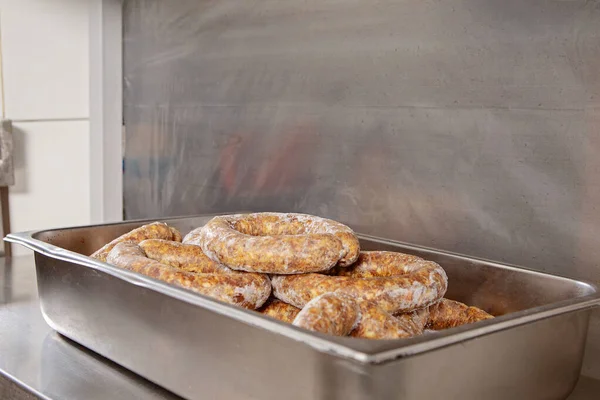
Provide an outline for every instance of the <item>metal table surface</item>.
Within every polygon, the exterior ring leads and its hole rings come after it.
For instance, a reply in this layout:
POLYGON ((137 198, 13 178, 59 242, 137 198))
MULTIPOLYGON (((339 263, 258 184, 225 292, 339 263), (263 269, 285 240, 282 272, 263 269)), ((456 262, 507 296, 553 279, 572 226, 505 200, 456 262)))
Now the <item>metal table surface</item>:
MULTIPOLYGON (((69 399, 124 399, 181 399, 171 393, 66 339, 55 332, 46 324, 40 311, 36 283, 33 257, 22 257, 11 259, 0 259, 0 399, 32 399, 39 398, 56 400, 69 399)), ((586 377, 581 377, 578 386, 568 400, 590 400, 600 398, 600 382, 586 377)))

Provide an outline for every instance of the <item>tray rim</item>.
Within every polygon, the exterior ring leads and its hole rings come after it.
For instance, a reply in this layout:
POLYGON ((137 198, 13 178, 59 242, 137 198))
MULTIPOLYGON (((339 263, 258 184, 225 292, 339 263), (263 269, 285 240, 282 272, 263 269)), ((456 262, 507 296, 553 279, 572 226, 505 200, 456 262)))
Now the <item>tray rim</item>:
POLYGON ((544 276, 567 281, 590 290, 591 294, 559 301, 501 316, 493 319, 408 339, 396 340, 373 340, 334 337, 311 332, 264 316, 256 312, 220 302, 212 298, 195 293, 134 272, 129 271, 45 242, 34 237, 40 234, 66 230, 101 228, 108 226, 143 224, 156 221, 171 222, 178 220, 193 219, 233 213, 212 213, 177 217, 142 219, 51 229, 35 230, 9 234, 3 240, 20 245, 44 256, 93 269, 105 273, 134 285, 143 287, 253 326, 303 343, 320 352, 326 353, 363 364, 380 364, 442 348, 494 333, 567 313, 585 310, 600 305, 600 293, 597 286, 593 283, 560 275, 537 271, 532 269, 452 252, 374 236, 357 233, 359 238, 381 243, 399 246, 405 249, 423 251, 473 261, 482 262, 494 267, 513 270, 523 273, 544 276))

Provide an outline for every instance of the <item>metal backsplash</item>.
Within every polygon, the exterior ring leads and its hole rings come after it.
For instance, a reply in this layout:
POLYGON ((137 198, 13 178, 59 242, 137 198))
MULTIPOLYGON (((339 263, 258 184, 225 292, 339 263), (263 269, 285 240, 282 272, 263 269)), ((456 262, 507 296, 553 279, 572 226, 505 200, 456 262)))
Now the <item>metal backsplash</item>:
MULTIPOLYGON (((127 0, 124 7, 125 118, 126 132, 124 189, 126 218, 169 216, 240 209, 302 211, 341 220, 366 233, 532 267, 600 282, 600 1, 504 0, 371 0, 248 1, 238 0, 127 0)), ((594 318, 584 373, 600 377, 600 318, 594 318)))

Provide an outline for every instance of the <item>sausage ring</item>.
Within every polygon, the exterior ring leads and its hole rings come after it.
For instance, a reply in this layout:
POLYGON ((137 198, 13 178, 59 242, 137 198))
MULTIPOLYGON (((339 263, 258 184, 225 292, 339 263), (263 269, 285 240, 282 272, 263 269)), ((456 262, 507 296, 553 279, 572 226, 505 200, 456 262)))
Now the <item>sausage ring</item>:
POLYGON ((91 255, 90 257, 103 261, 105 261, 110 251, 119 243, 127 241, 137 243, 147 239, 161 239, 181 242, 182 238, 180 232, 176 229, 161 222, 156 222, 139 227, 118 237, 102 247, 91 255))
POLYGON ((207 257, 199 246, 172 241, 157 239, 149 239, 138 243, 147 257, 163 264, 189 272, 200 273, 230 273, 234 271, 215 262, 207 257))
POLYGON ((306 329, 322 333, 338 336, 346 336, 357 327, 361 319, 361 310, 357 302, 351 297, 342 293, 326 293, 311 300, 298 314, 293 321, 293 325, 306 329))
POLYGON ((280 275, 272 277, 273 292, 274 296, 285 302, 301 308, 314 298, 328 292, 340 291, 360 300, 371 301, 389 313, 408 312, 434 304, 442 298, 447 289, 448 280, 445 272, 439 265, 434 262, 417 259, 413 262, 399 262, 394 264, 395 259, 402 260, 404 255, 400 253, 380 252, 362 252, 367 254, 354 265, 344 272, 345 276, 332 276, 313 273, 309 274, 288 276, 280 275), (381 276, 377 275, 378 268, 387 271, 381 276), (380 263, 372 263, 373 259, 377 259, 380 263))
POLYGON ((420 257, 412 255, 397 252, 381 251, 361 251, 355 264, 347 268, 342 269, 340 268, 336 270, 336 275, 341 276, 346 276, 358 278, 389 277, 403 275, 413 270, 427 261, 420 257))
POLYGON ((257 311, 264 315, 281 321, 286 322, 291 324, 294 320, 297 315, 301 310, 298 308, 293 306, 274 298, 272 298, 268 301, 257 311))
POLYGON ((350 336, 355 338, 378 339, 394 339, 407 338, 419 335, 423 332, 425 323, 423 315, 424 314, 421 310, 403 314, 397 318, 372 302, 366 301, 361 301, 359 305, 361 313, 361 318, 356 328, 351 332, 350 336))
POLYGON ((350 297, 338 292, 330 292, 311 300, 302 310, 294 306, 277 299, 270 300, 258 311, 267 316, 310 330, 342 336, 350 335, 350 337, 372 339, 395 339, 412 337, 422 334, 428 317, 428 307, 416 311, 395 316, 382 309, 372 302, 364 301, 356 301, 350 297), (336 297, 342 297, 345 303, 340 307, 336 307, 336 297), (359 314, 356 321, 356 310, 352 304, 352 302, 358 306, 359 314), (294 321, 301 312, 303 316, 294 321), (348 322, 354 320, 354 326, 348 322))
MULTIPOLYGON (((431 332, 455 327, 494 318, 492 315, 476 307, 471 307, 459 302, 444 298, 429 307, 422 308, 412 312, 392 315, 371 302, 358 302, 360 309, 360 318, 354 330, 350 333, 349 337, 373 339, 395 339, 406 338, 420 335, 426 330, 431 332)), ((267 303, 259 310, 262 314, 288 323, 292 323, 301 310, 278 299, 274 299, 267 303)), ((330 324, 341 324, 346 317, 339 314, 329 318, 330 324)), ((302 326, 307 329, 316 330, 309 326, 302 326)))
MULTIPOLYGON (((418 326, 422 327, 426 325, 426 329, 435 330, 446 329, 493 318, 490 314, 476 307, 471 307, 459 302, 443 298, 426 308, 410 314, 396 314, 396 318, 413 319, 418 326)), ((425 260, 417 256, 400 253, 380 251, 362 251, 356 264, 346 269, 340 269, 336 272, 341 276, 364 277, 388 277, 402 275, 412 268, 418 267, 425 260)))
POLYGON ((260 274, 240 273, 194 273, 183 270, 177 269, 146 257, 141 247, 132 242, 120 242, 113 247, 107 257, 107 262, 119 267, 151 277, 216 299, 228 303, 251 309, 256 309, 263 305, 271 293, 271 286, 268 277, 260 274))
POLYGON ((494 318, 492 315, 476 307, 468 306, 462 303, 444 298, 437 303, 429 307, 429 317, 426 324, 426 328, 432 330, 441 330, 460 326, 494 318))
POLYGON ((253 272, 279 274, 294 274, 327 271, 336 265, 343 267, 350 265, 357 259, 360 250, 358 239, 350 228, 335 221, 303 214, 263 213, 220 216, 214 218, 203 227, 190 232, 184 239, 183 243, 200 245, 209 258, 232 269, 253 272))

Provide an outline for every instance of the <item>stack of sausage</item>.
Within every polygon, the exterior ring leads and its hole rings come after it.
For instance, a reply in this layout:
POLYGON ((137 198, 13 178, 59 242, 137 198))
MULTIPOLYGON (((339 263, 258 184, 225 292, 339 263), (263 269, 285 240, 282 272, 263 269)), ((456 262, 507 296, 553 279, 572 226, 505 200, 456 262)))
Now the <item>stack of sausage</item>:
POLYGON ((416 336, 427 330, 439 330, 493 318, 483 310, 444 298, 448 284, 447 275, 439 264, 412 255, 383 251, 361 251, 358 239, 350 228, 335 221, 302 214, 258 213, 215 217, 204 226, 191 231, 184 239, 175 228, 159 222, 140 227, 114 240, 91 255, 96 259, 182 287, 227 303, 258 311, 265 315, 310 330, 332 335, 374 339, 395 339, 416 336))

